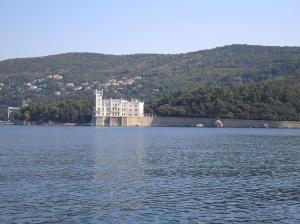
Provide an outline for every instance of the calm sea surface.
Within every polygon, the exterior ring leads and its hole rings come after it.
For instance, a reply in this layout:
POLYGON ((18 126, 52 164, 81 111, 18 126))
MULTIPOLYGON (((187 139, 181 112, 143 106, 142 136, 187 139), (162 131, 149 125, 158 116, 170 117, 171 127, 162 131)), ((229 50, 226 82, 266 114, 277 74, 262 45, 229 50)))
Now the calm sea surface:
POLYGON ((0 126, 0 223, 140 223, 300 223, 300 130, 274 129, 218 129, 172 128, 136 128, 42 127, 0 126))

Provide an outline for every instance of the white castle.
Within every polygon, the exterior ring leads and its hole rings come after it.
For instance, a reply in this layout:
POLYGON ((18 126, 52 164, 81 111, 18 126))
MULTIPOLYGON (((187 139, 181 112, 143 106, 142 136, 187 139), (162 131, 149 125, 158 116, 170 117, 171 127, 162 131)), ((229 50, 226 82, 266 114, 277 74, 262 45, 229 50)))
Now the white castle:
POLYGON ((132 117, 144 117, 144 102, 140 101, 137 99, 131 99, 130 101, 123 99, 103 99, 103 90, 97 91, 99 90, 95 90, 95 105, 93 117, 95 121, 98 118, 103 118, 101 119, 110 118, 132 117))

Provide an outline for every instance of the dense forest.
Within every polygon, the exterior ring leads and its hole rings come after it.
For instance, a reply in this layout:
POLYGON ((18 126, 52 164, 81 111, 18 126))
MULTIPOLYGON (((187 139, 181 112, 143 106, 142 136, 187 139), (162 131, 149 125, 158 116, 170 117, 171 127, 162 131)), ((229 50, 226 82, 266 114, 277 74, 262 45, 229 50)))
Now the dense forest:
POLYGON ((0 105, 19 106, 23 100, 30 99, 34 103, 60 102, 67 99, 80 100, 92 100, 92 90, 96 88, 103 88, 108 97, 122 97, 126 98, 135 97, 148 101, 152 101, 159 97, 181 91, 195 90, 203 85, 241 85, 249 83, 256 83, 268 80, 288 79, 300 80, 300 47, 278 47, 243 45, 232 45, 212 49, 180 54, 145 54, 123 55, 108 55, 92 53, 71 53, 33 58, 10 59, 0 62, 0 105), (133 78, 140 77, 133 82, 126 85, 116 85, 119 83, 108 83, 113 80, 119 81, 133 78), (62 80, 46 79, 48 75, 62 75, 62 80), (67 86, 71 83, 73 87, 67 86))
POLYGON ((280 81, 268 81, 257 84, 248 84, 237 86, 216 86, 212 85, 208 86, 203 86, 195 91, 187 92, 179 92, 173 95, 163 97, 151 105, 148 105, 147 112, 151 112, 161 116, 203 117, 225 118, 238 119, 251 119, 282 120, 300 120, 300 82, 296 82, 293 80, 284 80, 280 81))
MULTIPOLYGON (((236 86, 226 86, 204 85, 196 90, 180 92, 167 96, 162 97, 151 103, 147 103, 145 109, 147 113, 152 113, 161 116, 203 117, 243 119, 288 120, 300 120, 300 82, 296 82, 292 80, 284 80, 280 81, 268 81, 257 84, 247 84, 236 86)), ((33 104, 29 106, 22 108, 21 112, 15 118, 27 121, 46 122, 50 121, 57 122, 70 122, 85 123, 90 122, 92 113, 92 102, 86 101, 73 101, 69 100, 61 103, 33 104)))
POLYGON ((92 108, 92 103, 88 101, 77 101, 68 100, 58 103, 33 104, 22 108, 20 112, 14 115, 14 118, 18 120, 24 120, 22 121, 33 122, 31 121, 42 123, 52 121, 50 122, 63 123, 87 123, 91 122, 92 108))

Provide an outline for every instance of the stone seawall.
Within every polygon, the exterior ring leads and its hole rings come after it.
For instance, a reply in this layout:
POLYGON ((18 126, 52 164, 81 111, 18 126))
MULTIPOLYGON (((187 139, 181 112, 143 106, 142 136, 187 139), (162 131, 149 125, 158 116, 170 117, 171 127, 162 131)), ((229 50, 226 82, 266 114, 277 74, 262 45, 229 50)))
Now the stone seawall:
POLYGON ((256 128, 300 128, 300 122, 294 121, 279 121, 259 120, 246 120, 228 119, 222 119, 223 126, 229 128, 247 128, 251 127, 256 128))
POLYGON ((124 118, 125 121, 126 119, 126 126, 140 126, 149 127, 147 126, 156 127, 193 127, 200 123, 204 125, 202 126, 208 127, 212 127, 214 123, 215 119, 205 118, 195 118, 175 117, 135 117, 137 118, 132 117, 124 118))
MULTIPOLYGON (((196 118, 174 117, 153 117, 131 118, 122 118, 123 122, 123 126, 134 127, 132 126, 155 127, 195 127, 201 123, 204 127, 215 127, 215 123, 216 119, 212 118, 196 118)), ((294 121, 279 121, 257 120, 250 120, 228 119, 221 119, 224 128, 300 128, 300 122, 294 121)))
MULTIPOLYGON (((194 127, 198 126, 203 127, 216 127, 216 119, 212 118, 197 118, 175 117, 125 117, 121 118, 97 118, 92 122, 97 126, 113 126, 134 127, 138 126, 143 127, 194 127)), ((228 119, 221 119, 221 124, 222 122, 224 128, 300 128, 300 122, 294 121, 279 121, 257 120, 250 120, 228 119)))

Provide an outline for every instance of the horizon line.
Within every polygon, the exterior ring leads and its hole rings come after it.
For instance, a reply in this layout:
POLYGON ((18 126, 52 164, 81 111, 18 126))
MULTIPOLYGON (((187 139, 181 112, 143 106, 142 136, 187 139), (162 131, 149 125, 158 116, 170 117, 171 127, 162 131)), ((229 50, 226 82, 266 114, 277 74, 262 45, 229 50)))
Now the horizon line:
POLYGON ((137 53, 129 53, 125 54, 119 53, 121 54, 115 53, 112 54, 108 53, 104 53, 88 51, 76 51, 60 52, 51 54, 51 53, 46 55, 22 57, 8 58, 0 60, 0 62, 9 61, 7 60, 27 59, 41 58, 45 57, 61 55, 66 54, 81 54, 85 53, 90 54, 94 54, 110 56, 121 56, 140 55, 175 55, 193 53, 201 51, 211 50, 224 47, 233 46, 251 46, 270 47, 289 48, 296 48, 300 47, 300 46, 290 45, 270 45, 250 44, 243 44, 237 43, 239 44, 233 43, 235 44, 228 44, 209 48, 201 49, 193 51, 189 51, 177 53, 155 53, 151 52, 137 53))

